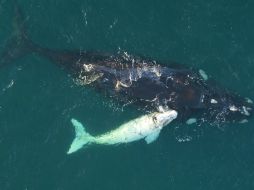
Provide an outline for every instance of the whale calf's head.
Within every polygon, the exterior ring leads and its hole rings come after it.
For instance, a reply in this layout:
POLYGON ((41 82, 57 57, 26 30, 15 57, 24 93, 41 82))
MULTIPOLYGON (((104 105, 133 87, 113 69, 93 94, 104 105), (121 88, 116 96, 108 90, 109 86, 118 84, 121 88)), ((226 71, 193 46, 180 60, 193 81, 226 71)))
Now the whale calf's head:
POLYGON ((167 110, 169 111, 155 113, 152 117, 152 118, 154 122, 157 126, 164 126, 168 124, 177 117, 177 112, 174 110, 167 110))

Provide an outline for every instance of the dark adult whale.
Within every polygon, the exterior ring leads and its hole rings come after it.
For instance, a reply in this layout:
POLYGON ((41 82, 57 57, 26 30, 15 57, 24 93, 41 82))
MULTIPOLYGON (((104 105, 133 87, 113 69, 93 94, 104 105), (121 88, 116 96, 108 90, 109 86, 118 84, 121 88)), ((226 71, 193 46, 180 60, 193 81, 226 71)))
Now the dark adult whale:
POLYGON ((91 51, 84 51, 54 50, 42 47, 29 39, 20 18, 21 18, 20 11, 16 9, 17 14, 16 18, 18 25, 18 29, 15 36, 8 43, 5 50, 1 56, 1 64, 3 65, 28 53, 33 53, 47 58, 52 62, 58 65, 72 75, 77 84, 93 87, 109 97, 115 99, 123 104, 133 104, 143 111, 152 112, 157 110, 161 111, 169 109, 175 109, 178 113, 178 120, 189 124, 195 122, 200 124, 205 122, 214 125, 219 125, 229 122, 247 122, 253 111, 253 106, 252 101, 217 85, 210 81, 204 71, 186 67, 175 63, 164 63, 143 57, 130 55, 126 53, 108 54, 91 51))

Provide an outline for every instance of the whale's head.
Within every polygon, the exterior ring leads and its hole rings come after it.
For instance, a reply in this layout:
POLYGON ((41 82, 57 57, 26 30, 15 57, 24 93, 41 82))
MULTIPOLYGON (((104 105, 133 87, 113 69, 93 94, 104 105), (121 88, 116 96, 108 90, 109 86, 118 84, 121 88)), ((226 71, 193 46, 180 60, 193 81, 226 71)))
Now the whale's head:
POLYGON ((210 119, 216 124, 227 123, 247 123, 250 118, 253 115, 254 105, 251 99, 247 98, 244 98, 237 94, 226 91, 222 93, 213 94, 213 95, 206 99, 206 105, 207 107, 206 116, 211 118, 210 119))
POLYGON ((174 110, 166 110, 168 111, 160 112, 155 113, 152 117, 153 121, 156 125, 157 126, 165 126, 171 122, 172 120, 176 119, 177 115, 177 112, 174 110))

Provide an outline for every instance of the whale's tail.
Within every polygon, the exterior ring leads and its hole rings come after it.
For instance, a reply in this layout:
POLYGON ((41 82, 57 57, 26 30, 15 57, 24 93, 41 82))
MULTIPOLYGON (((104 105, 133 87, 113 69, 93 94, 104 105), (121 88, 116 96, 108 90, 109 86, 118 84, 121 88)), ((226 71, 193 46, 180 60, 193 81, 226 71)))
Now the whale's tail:
POLYGON ((13 27, 11 36, 7 41, 4 50, 1 52, 0 57, 0 67, 3 67, 9 63, 14 61, 26 55, 32 51, 34 44, 28 39, 26 30, 25 25, 26 22, 28 18, 24 18, 20 9, 18 5, 15 2, 15 6, 14 10, 15 14, 13 22, 13 27))
POLYGON ((39 56, 46 58, 52 62, 57 64, 68 69, 67 71, 72 70, 76 71, 76 65, 77 61, 81 59, 84 54, 85 57, 85 53, 81 52, 80 50, 76 52, 76 51, 57 50, 46 48, 48 47, 43 47, 29 38, 26 25, 29 17, 24 17, 24 16, 16 0, 13 0, 15 5, 14 10, 14 15, 12 31, 10 38, 6 41, 4 49, 0 51, 0 69, 19 59, 31 53, 35 53, 39 56))
POLYGON ((75 119, 71 119, 72 124, 75 128, 75 134, 76 134, 75 138, 72 143, 67 153, 68 154, 74 153, 75 152, 83 147, 83 146, 92 142, 95 140, 95 137, 91 136, 90 134, 86 132, 84 126, 80 122, 75 119))

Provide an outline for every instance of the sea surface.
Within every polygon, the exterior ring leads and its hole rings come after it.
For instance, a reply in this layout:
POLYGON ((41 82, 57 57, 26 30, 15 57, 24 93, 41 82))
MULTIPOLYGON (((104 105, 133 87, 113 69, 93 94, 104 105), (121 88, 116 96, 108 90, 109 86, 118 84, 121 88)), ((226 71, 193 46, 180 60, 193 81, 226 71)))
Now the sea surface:
MULTIPOLYGON (((254 190, 254 119, 244 124, 229 124, 224 128, 205 126, 196 134, 189 134, 188 130, 181 131, 177 123, 171 124, 164 128, 157 141, 149 145, 142 141, 116 146, 92 146, 70 155, 66 153, 74 137, 74 130, 70 122, 71 117, 80 120, 91 134, 100 134, 113 129, 125 122, 136 117, 141 113, 133 107, 123 107, 116 102, 89 88, 76 85, 67 73, 45 58, 31 53, 0 68, 0 190, 156 190, 254 190)), ((121 51, 134 55, 144 55, 157 60, 171 60, 206 71, 209 76, 226 88, 231 89, 245 97, 254 98, 254 0, 199 0, 187 1, 117 0, 78 0, 74 1, 62 0, 31 0, 21 1, 0 0, 0 51, 4 51, 6 42, 15 34, 14 8, 15 4, 19 5, 25 17, 24 24, 29 38, 42 46, 54 49, 79 50, 96 50, 113 53, 121 51)))

